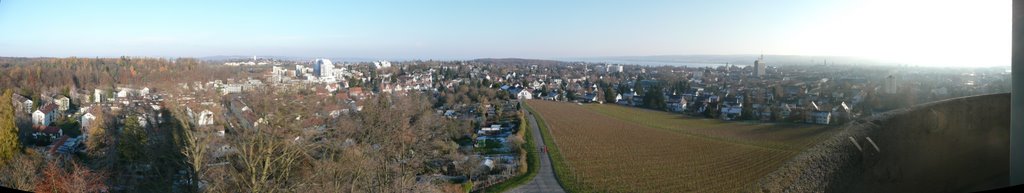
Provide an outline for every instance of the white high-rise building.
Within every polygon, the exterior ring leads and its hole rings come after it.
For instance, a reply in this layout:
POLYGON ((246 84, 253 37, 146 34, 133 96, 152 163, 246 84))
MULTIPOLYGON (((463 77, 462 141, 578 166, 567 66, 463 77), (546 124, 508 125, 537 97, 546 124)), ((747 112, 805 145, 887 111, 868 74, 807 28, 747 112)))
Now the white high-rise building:
POLYGON ((623 72, 624 67, 621 65, 608 65, 607 67, 606 65, 606 70, 604 70, 608 73, 619 72, 623 72))
POLYGON ((895 75, 889 75, 885 80, 883 86, 883 91, 887 94, 895 94, 899 91, 897 87, 895 75))
POLYGON ((314 76, 321 77, 325 75, 328 75, 333 73, 333 69, 334 67, 332 62, 328 59, 316 59, 313 63, 313 71, 314 76))
POLYGON ((334 70, 335 72, 334 65, 332 64, 328 61, 321 66, 321 72, 320 76, 323 77, 335 76, 334 75, 334 70))
POLYGON ((379 69, 391 67, 393 65, 388 61, 384 60, 380 60, 378 61, 374 61, 373 64, 375 68, 375 69, 379 69))
POLYGON ((98 89, 94 89, 93 97, 93 101, 94 103, 98 103, 102 102, 102 94, 103 90, 98 89))
POLYGON ((763 56, 762 54, 754 63, 755 71, 755 76, 764 76, 765 74, 765 72, 766 64, 764 63, 763 56))

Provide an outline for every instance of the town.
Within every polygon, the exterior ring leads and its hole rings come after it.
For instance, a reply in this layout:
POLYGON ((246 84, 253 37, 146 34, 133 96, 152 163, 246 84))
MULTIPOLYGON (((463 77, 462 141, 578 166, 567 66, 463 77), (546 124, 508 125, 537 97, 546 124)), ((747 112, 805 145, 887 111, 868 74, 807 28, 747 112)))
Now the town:
MULTIPOLYGON (((516 59, 483 59, 463 61, 424 61, 335 63, 330 60, 292 61, 256 58, 225 62, 150 58, 85 59, 79 58, 47 59, 8 58, 0 60, 8 74, 4 87, 8 89, 21 145, 34 153, 19 159, 26 165, 59 161, 80 163, 108 175, 93 182, 110 191, 181 191, 235 187, 262 188, 270 181, 288 175, 288 168, 263 173, 241 169, 255 166, 296 167, 304 163, 327 169, 332 164, 390 165, 412 169, 377 168, 366 172, 394 173, 408 178, 386 179, 377 183, 409 183, 444 190, 480 191, 519 177, 527 171, 528 155, 538 150, 525 137, 521 100, 537 99, 576 103, 605 103, 677 113, 688 117, 737 121, 836 125, 880 112, 947 98, 1009 91, 1009 73, 999 68, 970 70, 892 66, 859 66, 836 64, 806 65, 776 65, 763 55, 746 65, 725 64, 711 67, 651 66, 516 59), (249 162, 261 147, 277 154, 304 155, 280 162, 249 162), (230 182, 234 171, 271 178, 267 181, 230 182), (265 135, 275 139, 260 144, 286 145, 290 148, 252 146, 265 135), (55 68, 41 69, 34 65, 56 62, 55 68), (364 162, 353 162, 351 156, 364 157, 364 162), (373 156, 364 154, 376 151, 390 152, 373 156)), ((276 183, 294 189, 308 188, 322 190, 325 184, 276 183)), ((36 176, 31 170, 17 171, 7 167, 6 173, 36 176)), ((339 173, 353 168, 337 168, 339 173)))

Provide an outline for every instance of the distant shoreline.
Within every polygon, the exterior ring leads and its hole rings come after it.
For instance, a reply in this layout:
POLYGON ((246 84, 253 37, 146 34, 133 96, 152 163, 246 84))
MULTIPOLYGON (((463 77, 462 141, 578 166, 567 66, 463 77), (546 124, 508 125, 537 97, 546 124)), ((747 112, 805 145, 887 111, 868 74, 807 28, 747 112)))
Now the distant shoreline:
MULTIPOLYGON (((728 64, 737 66, 742 67, 747 66, 746 64, 740 65, 732 63, 720 63, 698 62, 683 62, 661 61, 655 61, 633 60, 608 60, 593 59, 589 60, 577 60, 577 62, 598 63, 629 65, 657 66, 675 66, 698 67, 713 67, 724 66, 728 64)), ((569 61, 568 59, 563 61, 569 61)))

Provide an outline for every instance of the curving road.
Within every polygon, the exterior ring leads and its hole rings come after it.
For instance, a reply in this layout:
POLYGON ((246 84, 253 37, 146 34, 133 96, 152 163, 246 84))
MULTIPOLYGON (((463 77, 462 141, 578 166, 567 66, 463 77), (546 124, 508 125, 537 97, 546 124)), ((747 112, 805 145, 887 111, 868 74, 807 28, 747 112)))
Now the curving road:
MULTIPOLYGON (((514 193, 563 193, 566 191, 560 186, 554 173, 549 155, 544 152, 540 152, 540 166, 537 175, 528 183, 511 190, 507 192, 514 193)), ((542 135, 537 122, 533 114, 528 111, 526 111, 533 139, 539 148, 543 148, 544 144, 542 135)), ((534 149, 533 151, 539 151, 539 149, 534 149)))

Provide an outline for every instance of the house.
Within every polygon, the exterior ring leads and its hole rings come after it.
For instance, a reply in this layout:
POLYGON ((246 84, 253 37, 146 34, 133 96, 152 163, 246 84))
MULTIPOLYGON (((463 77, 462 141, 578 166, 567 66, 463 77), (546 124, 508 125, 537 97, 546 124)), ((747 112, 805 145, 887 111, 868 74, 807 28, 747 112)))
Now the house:
POLYGON ((69 109, 70 105, 70 100, 68 97, 64 96, 60 96, 54 100, 54 104, 55 102, 58 106, 59 113, 60 112, 65 112, 69 109))
POLYGON ((817 103, 812 101, 810 104, 810 109, 807 109, 810 111, 807 122, 809 123, 820 124, 828 125, 830 122, 832 112, 822 109, 817 103))
POLYGON ((586 93, 580 100, 580 102, 590 103, 599 102, 597 103, 603 102, 598 100, 598 97, 596 93, 586 93))
POLYGON ((222 90, 221 88, 222 95, 225 95, 235 93, 239 93, 243 90, 242 85, 238 84, 226 84, 228 85, 223 85, 222 90))
POLYGON ((132 90, 129 88, 119 88, 119 90, 116 94, 116 97, 119 98, 124 98, 128 97, 130 91, 132 90))
POLYGON ((521 99, 533 99, 533 95, 531 91, 528 89, 522 89, 516 94, 516 98, 521 99))
POLYGON ((35 131, 31 134, 35 140, 47 140, 50 142, 52 142, 60 137, 64 135, 62 130, 58 127, 50 126, 36 126, 34 127, 35 131))
POLYGON ((139 114, 136 118, 137 122, 140 127, 145 128, 147 127, 149 122, 148 120, 148 116, 144 114, 140 115, 139 114))
POLYGON ((361 99, 365 96, 364 92, 362 87, 353 87, 349 88, 349 94, 352 98, 361 99))
POLYGON ((104 91, 100 89, 94 89, 93 96, 92 100, 93 100, 94 103, 101 103, 103 98, 102 94, 104 91))
POLYGON ((452 110, 447 110, 442 114, 446 117, 451 118, 457 118, 458 114, 457 115, 456 111, 452 110))
POLYGON ((622 95, 620 94, 616 94, 616 95, 613 101, 615 101, 617 104, 621 99, 622 101, 622 95))
POLYGON ((557 100, 559 95, 557 91, 553 91, 549 92, 544 96, 541 98, 544 100, 557 100))
POLYGON ((485 168, 485 170, 489 171, 494 169, 495 165, 495 161, 491 158, 485 158, 485 159, 482 163, 481 161, 481 166, 485 168))
POLYGON ((632 95, 627 93, 626 95, 622 94, 617 94, 616 99, 616 103, 622 105, 628 105, 631 103, 632 99, 632 95))
POLYGON ((851 109, 845 102, 841 102, 839 106, 834 107, 832 110, 832 115, 836 118, 835 122, 836 121, 840 124, 845 123, 849 121, 853 118, 852 110, 851 109))
POLYGON ((334 97, 340 101, 342 101, 347 102, 352 101, 348 92, 349 91, 340 91, 336 93, 335 92, 334 97))
POLYGON ((813 122, 811 123, 827 125, 830 123, 831 119, 831 112, 827 111, 812 111, 811 115, 813 122))
POLYGON ((738 104, 740 105, 723 105, 723 106, 721 110, 721 116, 720 116, 722 120, 734 120, 740 117, 742 112, 742 104, 738 104))
POLYGON ((52 103, 48 103, 35 111, 32 116, 33 124, 39 126, 47 126, 51 124, 54 120, 56 115, 57 105, 52 103))
POLYGON ((147 87, 143 87, 145 88, 138 90, 138 92, 139 96, 143 96, 144 97, 148 96, 151 90, 151 89, 147 87))
POLYGON ((688 102, 685 96, 683 95, 672 95, 668 97, 667 98, 666 104, 668 109, 673 112, 683 112, 687 107, 688 102))
POLYGON ((88 133, 88 130, 92 124, 93 124, 97 117, 91 112, 87 112, 81 116, 80 119, 80 124, 82 133, 88 133))
POLYGON ((643 100, 644 96, 640 95, 636 95, 632 96, 630 101, 632 106, 643 106, 643 100))
POLYGON ((204 111, 200 112, 196 122, 197 126, 201 126, 212 125, 214 122, 213 114, 214 113, 209 110, 202 110, 204 111))
POLYGON ((491 125, 488 127, 484 127, 479 130, 482 132, 495 132, 500 131, 500 125, 491 125))
POLYGON ((780 107, 779 112, 779 117, 782 119, 789 119, 792 114, 793 110, 790 106, 791 105, 787 104, 783 103, 780 107))
POLYGON ((32 112, 31 110, 33 106, 33 101, 23 96, 17 94, 13 94, 12 97, 12 105, 15 109, 15 111, 23 112, 27 113, 32 112))
POLYGON ((326 91, 331 93, 335 93, 336 91, 340 89, 340 85, 336 83, 332 83, 334 84, 329 84, 325 86, 326 91))
POLYGON ((807 92, 806 89, 803 88, 799 86, 785 86, 783 90, 786 97, 793 97, 801 95, 806 93, 807 92))
POLYGON ((742 96, 730 96, 727 94, 724 100, 721 101, 722 105, 721 104, 721 109, 720 118, 723 120, 733 120, 738 119, 742 114, 743 102, 742 96))
POLYGON ((333 118, 337 118, 343 114, 346 114, 351 110, 347 109, 334 109, 336 110, 332 110, 329 112, 329 116, 330 116, 333 118))

